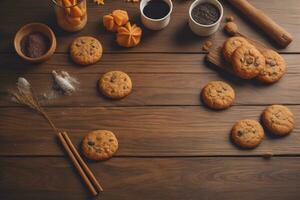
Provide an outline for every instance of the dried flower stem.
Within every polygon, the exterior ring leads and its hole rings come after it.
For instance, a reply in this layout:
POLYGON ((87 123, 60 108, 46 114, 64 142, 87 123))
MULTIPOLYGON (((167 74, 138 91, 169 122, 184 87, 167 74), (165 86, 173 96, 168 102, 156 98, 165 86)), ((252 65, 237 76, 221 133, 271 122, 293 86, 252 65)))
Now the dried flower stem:
POLYGON ((18 86, 18 92, 11 92, 11 93, 16 99, 19 104, 24 105, 34 110, 45 118, 52 128, 56 133, 59 133, 59 131, 54 124, 48 115, 41 106, 34 93, 31 87, 30 90, 25 92, 20 88, 18 86))

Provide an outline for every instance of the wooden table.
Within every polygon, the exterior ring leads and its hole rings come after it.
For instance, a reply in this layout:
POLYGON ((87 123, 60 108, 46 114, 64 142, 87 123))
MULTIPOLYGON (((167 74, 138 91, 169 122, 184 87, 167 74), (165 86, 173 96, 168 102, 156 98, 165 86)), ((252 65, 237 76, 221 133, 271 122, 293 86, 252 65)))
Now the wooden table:
MULTIPOLYGON (((79 145, 84 134, 91 130, 98 129, 112 130, 118 136, 120 148, 115 157, 109 161, 97 163, 87 162, 102 183, 105 191, 99 199, 141 199, 145 200, 164 199, 180 200, 197 199, 229 200, 238 199, 248 200, 256 199, 289 200, 300 199, 300 57, 300 0, 277 0, 271 1, 251 0, 253 4, 263 10, 272 18, 294 35, 294 41, 287 49, 278 49, 286 60, 289 71, 279 83, 269 86, 263 86, 254 81, 246 82, 224 73, 219 73, 203 64, 205 54, 201 49, 201 44, 208 38, 199 38, 192 34, 187 25, 187 12, 190 1, 175 1, 171 23, 166 29, 156 32, 144 30, 142 43, 137 47, 130 49, 117 48, 114 35, 105 31, 100 22, 101 17, 114 9, 121 8, 128 10, 131 19, 139 24, 138 4, 126 3, 122 0, 106 0, 105 6, 98 6, 88 0, 88 24, 82 32, 70 34, 59 30, 56 25, 51 1, 31 0, 22 0, 18 1, 2 0, 0 4, 1 11, 0 44, 0 200, 19 199, 70 199, 74 200, 90 199, 89 193, 64 152, 50 128, 40 116, 11 102, 7 94, 7 89, 13 87, 18 76, 23 76, 29 79, 38 92, 47 90, 52 83, 50 72, 54 69, 67 71, 77 77, 81 83, 81 90, 73 96, 54 100, 45 105, 47 111, 58 127, 67 130, 72 140, 79 145), (295 130, 290 136, 282 138, 273 138, 268 134, 262 144, 254 150, 241 150, 230 143, 229 134, 232 125, 238 120, 246 118, 258 119, 263 109, 269 104, 287 104, 295 115, 297 123, 295 130), (47 62, 37 65, 30 65, 19 59, 14 52, 12 44, 13 36, 20 27, 28 22, 42 22, 51 26, 57 35, 58 45, 55 55, 47 62), (230 82, 237 94, 235 105, 230 109, 219 112, 212 111, 204 107, 199 97, 201 88, 210 80, 224 80, 230 82), (103 59, 97 64, 87 67, 77 66, 70 61, 68 54, 68 47, 72 39, 80 35, 93 35, 100 39, 104 47, 103 59), (132 77, 134 88, 131 95, 121 101, 111 101, 106 99, 97 92, 96 82, 103 73, 111 70, 121 70, 126 72, 132 77), (270 159, 264 159, 261 155, 270 152, 275 155, 270 159)), ((233 15, 242 32, 270 46, 277 47, 267 37, 224 2, 225 16, 233 15)), ((217 47, 223 42, 226 36, 221 30, 209 38, 217 47)))

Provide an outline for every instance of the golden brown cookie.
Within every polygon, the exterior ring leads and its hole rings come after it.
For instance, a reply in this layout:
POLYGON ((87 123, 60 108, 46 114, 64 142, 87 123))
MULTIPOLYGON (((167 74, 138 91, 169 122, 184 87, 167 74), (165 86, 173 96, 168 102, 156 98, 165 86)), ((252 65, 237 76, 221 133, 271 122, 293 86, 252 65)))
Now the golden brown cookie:
POLYGON ((132 89, 132 83, 130 78, 126 73, 119 71, 110 71, 105 74, 100 78, 99 83, 99 88, 104 95, 110 98, 115 99, 119 99, 125 97, 130 94, 130 93, 132 89))
POLYGON ((232 60, 233 70, 236 75, 243 79, 251 79, 257 76, 265 66, 265 59, 261 53, 253 46, 241 46, 236 49, 232 56, 232 60))
POLYGON ((294 127, 294 116, 292 112, 286 107, 282 105, 271 105, 264 110, 262 114, 262 121, 265 127, 272 133, 276 135, 282 136, 291 133, 294 127))
POLYGON ((257 121, 249 119, 245 119, 236 123, 233 127, 231 131, 231 136, 234 143, 243 148, 254 148, 258 146, 262 141, 264 137, 264 131, 261 125, 257 121))
POLYGON ((235 93, 232 87, 228 84, 224 82, 220 81, 210 81, 202 90, 201 95, 204 102, 207 106, 213 109, 225 109, 229 107, 233 104, 235 97, 235 93))
POLYGON ((285 74, 286 70, 286 66, 285 61, 281 55, 280 55, 276 52, 270 49, 270 50, 263 51, 262 54, 265 58, 265 66, 261 71, 257 78, 260 81, 268 84, 273 83, 277 81, 285 74))
POLYGON ((102 46, 101 44, 96 38, 88 36, 83 36, 75 39, 72 43, 70 47, 70 55, 73 61, 78 64, 82 65, 86 65, 93 64, 100 60, 102 56, 102 46))
POLYGON ((245 38, 237 36, 233 37, 231 37, 225 41, 225 42, 223 46, 223 52, 225 59, 229 62, 231 62, 231 58, 233 53, 238 47, 246 45, 251 45, 245 38))
POLYGON ((95 130, 85 135, 82 142, 82 146, 83 154, 88 158, 95 161, 104 160, 111 158, 118 148, 118 141, 114 134, 110 131, 104 130, 95 130))

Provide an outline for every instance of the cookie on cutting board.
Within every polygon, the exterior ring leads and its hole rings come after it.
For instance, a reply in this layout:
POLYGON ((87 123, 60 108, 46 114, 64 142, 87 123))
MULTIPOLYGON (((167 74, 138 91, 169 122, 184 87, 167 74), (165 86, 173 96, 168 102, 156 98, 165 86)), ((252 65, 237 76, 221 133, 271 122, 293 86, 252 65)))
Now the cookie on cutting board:
POLYGON ((276 82, 285 74, 286 70, 286 66, 284 58, 276 52, 270 49, 266 50, 261 52, 262 54, 265 58, 265 65, 261 71, 257 78, 258 80, 264 83, 269 84, 276 82))
POLYGON ((263 55, 253 46, 241 46, 236 49, 232 55, 232 64, 234 73, 238 76, 243 79, 251 79, 257 76, 258 76, 265 66, 265 59, 263 55))
POLYGON ((223 45, 223 54, 226 61, 231 62, 231 58, 233 53, 238 47, 243 46, 251 46, 251 45, 245 38, 238 36, 233 36, 235 37, 231 37, 226 40, 223 45))

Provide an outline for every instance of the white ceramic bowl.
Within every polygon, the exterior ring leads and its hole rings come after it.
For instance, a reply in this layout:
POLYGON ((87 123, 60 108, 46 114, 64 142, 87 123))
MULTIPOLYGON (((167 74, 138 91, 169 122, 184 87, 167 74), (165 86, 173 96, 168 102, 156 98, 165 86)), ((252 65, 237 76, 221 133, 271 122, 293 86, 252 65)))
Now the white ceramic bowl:
POLYGON ((173 4, 171 0, 163 0, 169 5, 170 9, 169 13, 164 17, 160 19, 153 19, 146 16, 143 12, 144 7, 145 7, 150 0, 141 0, 140 4, 141 20, 145 27, 152 30, 160 30, 166 27, 169 23, 171 16, 171 15, 173 8, 173 4))
POLYGON ((208 36, 212 34, 218 30, 216 29, 218 29, 223 16, 223 8, 221 4, 218 0, 195 0, 191 5, 189 9, 189 25, 191 29, 196 35, 203 36, 208 36), (214 23, 209 25, 206 25, 198 23, 193 19, 191 14, 194 7, 201 3, 205 3, 206 2, 210 3, 214 5, 218 8, 220 12, 220 16, 218 20, 214 23))

